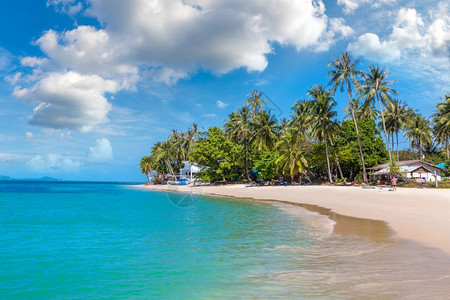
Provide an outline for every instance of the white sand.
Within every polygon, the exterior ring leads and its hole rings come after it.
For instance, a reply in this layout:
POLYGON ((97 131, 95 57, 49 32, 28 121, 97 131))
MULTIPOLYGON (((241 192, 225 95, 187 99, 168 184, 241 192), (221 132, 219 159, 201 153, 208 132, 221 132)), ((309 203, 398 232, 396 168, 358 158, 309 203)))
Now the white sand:
MULTIPOLYGON (((406 189, 398 188, 396 192, 391 192, 386 189, 363 189, 359 187, 304 186, 291 186, 245 187, 245 185, 228 185, 224 186, 201 186, 202 193, 243 198, 268 199, 316 205, 330 209, 339 214, 361 218, 386 221, 396 233, 398 237, 417 241, 429 246, 439 248, 450 255, 450 189, 406 189)), ((149 189, 167 190, 168 186, 148 186, 149 189)), ((181 186, 177 188, 181 192, 188 192, 192 188, 185 186, 181 186)))

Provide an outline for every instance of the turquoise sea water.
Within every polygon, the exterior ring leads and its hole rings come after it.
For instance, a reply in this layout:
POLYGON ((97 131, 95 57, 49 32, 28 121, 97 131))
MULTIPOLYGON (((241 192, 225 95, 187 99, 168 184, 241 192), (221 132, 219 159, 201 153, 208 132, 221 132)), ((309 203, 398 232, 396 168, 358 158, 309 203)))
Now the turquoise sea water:
MULTIPOLYGON (((433 291, 439 295, 447 291, 439 286, 446 280, 445 270, 426 278, 416 277, 413 264, 410 272, 399 278, 396 253, 410 255, 401 245, 377 243, 360 237, 330 235, 331 221, 324 217, 309 213, 302 209, 241 200, 202 196, 197 196, 187 205, 183 205, 186 195, 164 192, 141 191, 128 185, 113 184, 52 182, 46 183, 21 182, 0 182, 0 295, 2 299, 15 298, 50 299, 72 298, 81 299, 116 298, 177 299, 220 298, 275 298, 279 297, 306 298, 351 297, 357 295, 370 298, 375 295, 396 296, 408 291, 408 286, 402 283, 405 278, 414 280, 426 288, 423 293, 433 291), (380 274, 396 270, 397 274, 382 278, 380 274), (387 262, 384 266, 380 261, 380 257, 387 262)), ((404 268, 412 257, 408 256, 399 262, 404 268)))

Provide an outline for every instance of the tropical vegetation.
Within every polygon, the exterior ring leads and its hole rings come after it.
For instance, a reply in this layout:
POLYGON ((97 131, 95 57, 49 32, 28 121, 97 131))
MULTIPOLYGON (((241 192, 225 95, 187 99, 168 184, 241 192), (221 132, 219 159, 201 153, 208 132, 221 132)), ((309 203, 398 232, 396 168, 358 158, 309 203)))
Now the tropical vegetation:
POLYGON ((261 91, 253 90, 236 110, 230 112, 222 128, 215 126, 201 132, 195 123, 186 132, 173 130, 167 140, 157 142, 150 148, 150 154, 141 158, 140 169, 149 182, 158 178, 166 178, 179 172, 186 161, 194 162, 204 167, 199 176, 204 181, 253 181, 256 173, 258 180, 275 180, 301 183, 347 181, 368 181, 367 168, 388 162, 394 168, 396 160, 419 159, 435 163, 449 161, 450 117, 450 93, 437 106, 431 118, 423 116, 410 108, 393 87, 395 80, 387 79, 390 75, 385 66, 371 65, 367 72, 358 69, 359 60, 353 60, 348 53, 343 53, 329 63, 329 85, 313 85, 305 94, 305 98, 294 102, 289 117, 279 119, 271 112, 266 94, 261 91), (343 120, 338 120, 335 96, 338 89, 347 93, 346 115, 343 120), (408 145, 401 147, 399 137, 403 133, 408 145))

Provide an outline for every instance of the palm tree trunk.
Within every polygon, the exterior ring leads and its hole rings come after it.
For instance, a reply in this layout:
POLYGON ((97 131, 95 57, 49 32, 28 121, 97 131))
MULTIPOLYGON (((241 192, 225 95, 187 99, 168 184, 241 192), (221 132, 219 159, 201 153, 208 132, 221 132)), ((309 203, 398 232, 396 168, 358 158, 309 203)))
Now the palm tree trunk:
POLYGON ((367 173, 366 171, 364 157, 361 144, 358 127, 356 119, 354 110, 352 106, 351 100, 350 89, 350 83, 348 79, 346 79, 347 89, 348 100, 351 111, 353 122, 354 120, 355 129, 357 137, 360 153, 361 160, 363 171, 363 178, 364 182, 368 183, 367 177, 367 173))
POLYGON ((450 156, 449 153, 450 155, 449 150, 449 143, 447 139, 446 144, 447 158, 447 160, 450 160, 450 156))
MULTIPOLYGON (((341 167, 340 168, 340 163, 338 158, 335 154, 335 160, 337 167, 337 168, 339 172, 340 178, 342 179, 344 178, 341 167)), ((335 152, 334 146, 331 140, 330 139, 330 143, 332 147, 334 152, 335 152)))
POLYGON ((395 143, 394 145, 394 134, 393 132, 391 136, 392 142, 392 150, 393 152, 395 148, 394 147, 395 143))
POLYGON ((399 161, 399 144, 398 133, 398 129, 396 132, 396 136, 397 150, 397 161, 399 161))
POLYGON ((325 141, 324 139, 326 151, 327 165, 328 174, 330 183, 333 183, 331 175, 331 171, 330 166, 329 156, 327 142, 327 136, 325 133, 325 141))
POLYGON ((390 164, 392 165, 392 160, 390 148, 388 135, 387 132, 385 123, 384 114, 382 107, 381 102, 378 96, 378 92, 376 95, 378 103, 379 103, 380 111, 382 119, 383 129, 384 129, 385 137, 386 138, 388 151, 390 164))
POLYGON ((150 183, 150 180, 149 173, 145 173, 145 174, 147 178, 147 182, 150 183))
POLYGON ((420 158, 418 159, 423 160, 423 154, 422 143, 422 139, 419 139, 419 148, 420 158))
POLYGON ((245 168, 246 176, 248 181, 251 181, 249 174, 248 161, 248 141, 249 140, 245 139, 245 168))

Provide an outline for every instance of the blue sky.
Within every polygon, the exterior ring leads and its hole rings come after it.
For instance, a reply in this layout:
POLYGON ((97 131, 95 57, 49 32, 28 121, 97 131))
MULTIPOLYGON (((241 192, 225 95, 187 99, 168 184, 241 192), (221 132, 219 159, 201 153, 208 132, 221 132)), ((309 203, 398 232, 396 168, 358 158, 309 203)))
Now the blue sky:
MULTIPOLYGON (((305 92, 314 84, 328 84, 327 63, 341 52, 350 51, 353 57, 360 59, 360 69, 365 70, 372 64, 386 65, 402 100, 427 117, 431 114, 435 106, 450 88, 450 4, 445 1, 358 0, 317 1, 305 0, 250 0, 246 1, 222 0, 131 0, 127 1, 117 0, 18 0, 0 2, 0 164, 0 174, 20 178, 49 176, 70 180, 97 180, 142 181, 146 178, 138 171, 140 157, 147 154, 152 144, 167 137, 172 129, 185 130, 195 121, 202 128, 222 124, 228 113, 243 103, 251 89, 263 90, 274 103, 271 108, 278 118, 289 116, 291 106, 296 99, 306 98, 305 92)), ((340 119, 347 101, 346 94, 338 92, 335 97, 340 119)))

